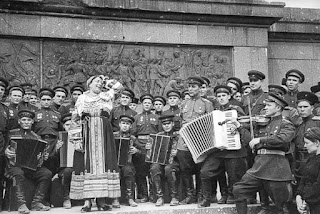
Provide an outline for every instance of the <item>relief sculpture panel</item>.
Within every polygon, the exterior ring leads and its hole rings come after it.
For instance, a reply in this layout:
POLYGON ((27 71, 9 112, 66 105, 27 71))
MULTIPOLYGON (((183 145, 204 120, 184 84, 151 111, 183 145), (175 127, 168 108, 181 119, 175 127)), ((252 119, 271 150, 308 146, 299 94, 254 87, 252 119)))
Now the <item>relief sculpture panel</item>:
POLYGON ((79 42, 43 40, 42 44, 42 58, 40 58, 40 41, 34 40, 26 40, 0 39, 0 64, 0 73, 13 83, 31 82, 37 89, 41 86, 52 87, 59 85, 70 87, 76 83, 80 83, 85 84, 86 79, 92 75, 102 74, 118 80, 127 87, 133 89, 138 96, 144 93, 158 94, 162 95, 172 88, 180 90, 185 89, 185 80, 190 76, 207 76, 211 81, 211 87, 224 83, 228 77, 232 76, 233 72, 232 59, 232 49, 223 47, 177 46, 159 46, 151 44, 144 45, 90 42, 79 42), (42 59, 42 70, 40 73, 40 59, 42 59))

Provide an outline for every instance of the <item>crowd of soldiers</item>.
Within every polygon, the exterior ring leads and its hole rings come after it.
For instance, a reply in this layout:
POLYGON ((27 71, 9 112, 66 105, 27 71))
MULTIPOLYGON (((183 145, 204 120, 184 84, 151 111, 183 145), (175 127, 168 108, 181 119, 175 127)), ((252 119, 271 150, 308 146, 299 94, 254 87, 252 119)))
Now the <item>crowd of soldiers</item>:
MULTIPOLYGON (((110 119, 115 137, 129 137, 133 143, 129 152, 132 158, 126 165, 120 167, 122 183, 125 187, 127 205, 134 207, 138 206, 134 198, 139 198, 140 203, 149 201, 154 202, 156 206, 164 206, 163 182, 167 181, 171 199, 170 206, 198 203, 198 207, 208 207, 211 203, 226 204, 236 204, 238 213, 247 213, 247 203, 256 203, 256 195, 259 191, 261 207, 260 214, 270 212, 270 202, 274 203, 278 213, 287 213, 296 187, 301 178, 301 171, 309 155, 304 147, 303 136, 307 129, 313 127, 320 127, 320 107, 319 103, 320 93, 320 84, 311 87, 309 91, 299 92, 299 87, 305 80, 303 73, 295 68, 287 72, 281 85, 268 85, 269 92, 263 91, 262 86, 266 75, 254 69, 248 72, 248 82, 244 83, 237 77, 230 77, 225 84, 214 87, 214 97, 208 97, 207 92, 211 82, 205 77, 188 77, 188 90, 184 91, 171 90, 166 93, 166 97, 144 94, 138 100, 131 89, 124 89, 120 91, 117 103, 110 113, 110 119), (240 117, 249 115, 249 122, 232 121, 231 131, 240 133, 241 143, 241 150, 216 150, 208 155, 202 163, 195 163, 187 145, 179 135, 180 128, 196 118, 214 110, 226 111, 235 109, 240 117), (149 139, 151 133, 171 136, 170 162, 165 165, 145 162, 146 156, 151 147, 149 139), (221 198, 217 199, 217 184, 219 184, 221 198), (135 112, 140 102, 142 111, 135 112), (135 186, 138 196, 134 197, 135 186), (263 122, 258 120, 264 118, 263 122)), ((81 85, 75 85, 68 91, 65 87, 41 88, 38 93, 29 83, 10 87, 7 80, 0 78, 0 100, 8 102, 0 104, 0 151, 1 201, 3 197, 3 183, 9 179, 14 179, 17 202, 20 213, 28 213, 23 184, 25 177, 33 180, 38 184, 31 206, 31 210, 50 210, 50 203, 46 198, 52 177, 56 174, 61 178, 64 192, 64 208, 72 208, 69 196, 72 168, 60 168, 58 152, 62 144, 59 138, 59 131, 69 130, 76 100, 86 89, 81 85), (17 155, 10 147, 10 138, 13 136, 46 140, 49 146, 37 171, 16 167, 11 160, 17 155), (66 100, 70 93, 70 100, 66 100)), ((118 200, 113 200, 113 207, 120 207, 118 200)))

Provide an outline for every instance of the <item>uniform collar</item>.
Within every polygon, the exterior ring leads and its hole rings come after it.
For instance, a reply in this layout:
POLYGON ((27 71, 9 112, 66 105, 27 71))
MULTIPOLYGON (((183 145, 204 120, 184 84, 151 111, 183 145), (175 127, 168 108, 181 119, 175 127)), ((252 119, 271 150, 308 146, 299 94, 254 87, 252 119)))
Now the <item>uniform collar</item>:
POLYGON ((259 89, 255 90, 252 90, 251 94, 252 92, 252 95, 258 95, 264 92, 263 91, 260 87, 259 89))
POLYGON ((128 132, 121 132, 120 130, 120 136, 123 137, 129 137, 130 135, 130 131, 128 132))
POLYGON ((301 118, 304 120, 302 121, 307 121, 313 118, 315 116, 312 114, 307 117, 301 118))
POLYGON ((279 115, 274 117, 269 118, 271 119, 271 121, 276 120, 282 119, 282 114, 279 115))
POLYGON ((297 88, 296 90, 292 91, 288 90, 288 94, 289 96, 293 96, 297 94, 299 91, 297 88))
POLYGON ((151 110, 147 111, 143 110, 143 114, 151 114, 152 113, 151 110))
POLYGON ((10 103, 9 106, 9 107, 14 108, 16 108, 17 109, 19 105, 19 104, 10 103))
POLYGON ((175 110, 179 109, 179 106, 170 106, 170 110, 172 111, 176 111, 175 110))

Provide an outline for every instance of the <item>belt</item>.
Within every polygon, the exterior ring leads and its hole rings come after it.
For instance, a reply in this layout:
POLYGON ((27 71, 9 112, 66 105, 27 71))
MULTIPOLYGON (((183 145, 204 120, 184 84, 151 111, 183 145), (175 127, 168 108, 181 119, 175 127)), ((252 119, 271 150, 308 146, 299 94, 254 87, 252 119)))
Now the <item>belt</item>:
POLYGON ((56 139, 57 137, 57 136, 50 134, 43 134, 45 135, 41 135, 41 137, 46 139, 51 138, 52 138, 56 139))
POLYGON ((285 156, 285 152, 276 150, 261 149, 257 151, 257 154, 263 155, 266 154, 272 154, 285 156))
POLYGON ((151 137, 148 135, 140 135, 139 134, 138 139, 149 139, 151 137))

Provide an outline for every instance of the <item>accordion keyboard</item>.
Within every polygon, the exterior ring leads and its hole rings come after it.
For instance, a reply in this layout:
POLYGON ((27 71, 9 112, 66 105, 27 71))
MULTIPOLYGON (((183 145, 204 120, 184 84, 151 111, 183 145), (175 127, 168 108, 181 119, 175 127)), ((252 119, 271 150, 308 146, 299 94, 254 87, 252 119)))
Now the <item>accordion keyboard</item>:
MULTIPOLYGON (((226 124, 227 142, 227 149, 230 150, 237 150, 241 148, 241 144, 239 144, 240 140, 239 134, 232 133, 230 128, 232 123, 231 122, 227 122, 226 124)), ((236 112, 234 111, 226 111, 224 117, 225 115, 225 119, 229 119, 237 117, 237 115, 233 114, 236 112)))

